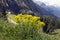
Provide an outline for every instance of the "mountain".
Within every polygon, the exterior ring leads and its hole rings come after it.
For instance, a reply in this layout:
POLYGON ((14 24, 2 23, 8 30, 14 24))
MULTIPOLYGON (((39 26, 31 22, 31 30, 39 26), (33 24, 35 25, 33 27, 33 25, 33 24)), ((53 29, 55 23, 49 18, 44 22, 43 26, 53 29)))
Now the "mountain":
POLYGON ((56 6, 58 7, 52 6, 48 6, 49 11, 53 14, 59 18, 60 18, 60 7, 56 6))
MULTIPOLYGON (((26 14, 27 11, 27 14, 29 10, 31 13, 41 16, 39 15, 46 15, 47 16, 58 17, 56 16, 52 13, 51 14, 51 10, 42 2, 39 3, 39 5, 34 2, 35 1, 29 0, 0 0, 1 1, 3 1, 3 3, 1 3, 0 4, 2 4, 6 7, 5 8, 7 12, 8 10, 16 14, 20 13, 18 12, 23 12, 23 10, 26 14)), ((0 9, 1 9, 1 8, 0 7, 0 9)))
POLYGON ((45 5, 43 2, 37 1, 36 2, 34 1, 36 4, 45 9, 48 11, 50 11, 48 12, 58 17, 59 19, 60 15, 60 7, 58 6, 56 6, 52 5, 54 6, 50 5, 45 5))

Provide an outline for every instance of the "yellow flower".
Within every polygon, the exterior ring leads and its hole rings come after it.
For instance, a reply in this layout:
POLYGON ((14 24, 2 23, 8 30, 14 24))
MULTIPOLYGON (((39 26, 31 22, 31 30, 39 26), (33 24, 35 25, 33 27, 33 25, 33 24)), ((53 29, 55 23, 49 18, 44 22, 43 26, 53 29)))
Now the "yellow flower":
POLYGON ((32 17, 32 21, 36 21, 40 19, 40 17, 34 16, 32 17))
MULTIPOLYGON (((28 15, 17 14, 19 15, 15 15, 13 18, 14 21, 19 24, 19 23, 23 22, 28 24, 29 23, 33 23, 37 25, 42 27, 43 25, 44 27, 45 23, 40 21, 40 17, 36 16, 28 15)), ((10 15, 12 15, 11 13, 10 15)), ((10 17, 10 16, 9 15, 9 17, 10 17)))
POLYGON ((45 26, 45 23, 43 22, 39 22, 38 25, 41 26, 45 26))
POLYGON ((29 18, 28 19, 32 17, 32 15, 25 15, 25 18, 29 18))

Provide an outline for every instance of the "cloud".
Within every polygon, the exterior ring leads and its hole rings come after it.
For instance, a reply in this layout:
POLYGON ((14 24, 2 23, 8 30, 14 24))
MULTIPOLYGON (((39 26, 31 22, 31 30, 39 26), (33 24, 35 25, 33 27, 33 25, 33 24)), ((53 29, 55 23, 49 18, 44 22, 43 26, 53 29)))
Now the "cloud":
POLYGON ((43 2, 47 5, 53 5, 57 6, 55 5, 60 6, 60 0, 33 0, 34 2, 38 1, 37 2, 39 1, 43 2))

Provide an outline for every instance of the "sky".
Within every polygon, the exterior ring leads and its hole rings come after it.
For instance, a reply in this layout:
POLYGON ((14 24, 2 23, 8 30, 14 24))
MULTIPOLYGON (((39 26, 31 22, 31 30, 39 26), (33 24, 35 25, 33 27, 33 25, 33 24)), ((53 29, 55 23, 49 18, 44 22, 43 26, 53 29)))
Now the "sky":
POLYGON ((38 1, 36 2, 40 1, 46 4, 47 5, 49 5, 60 6, 60 0, 33 0, 34 2, 38 1))

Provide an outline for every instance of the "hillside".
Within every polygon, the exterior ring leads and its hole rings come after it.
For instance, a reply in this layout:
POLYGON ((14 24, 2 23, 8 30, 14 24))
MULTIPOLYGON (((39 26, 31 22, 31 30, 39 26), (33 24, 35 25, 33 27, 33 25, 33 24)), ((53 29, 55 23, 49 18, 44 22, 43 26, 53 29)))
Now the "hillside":
POLYGON ((51 6, 47 5, 43 2, 30 0, 0 0, 0 40, 60 40, 59 36, 60 38, 60 31, 59 33, 60 27, 60 7, 51 6))
MULTIPOLYGON (((26 13, 32 12, 31 13, 35 15, 40 15, 38 16, 42 15, 46 15, 47 16, 58 17, 52 13, 46 5, 42 2, 40 2, 40 5, 38 5, 34 2, 31 0, 27 1, 29 0, 17 0, 19 1, 13 0, 3 0, 3 3, 0 3, 0 4, 4 4, 5 5, 5 9, 6 11, 10 11, 16 14, 17 14, 23 11, 25 12, 26 10, 26 13), (29 11, 29 12, 28 12, 28 11, 29 11)), ((1 10, 3 9, 1 8, 0 8, 1 10)))

